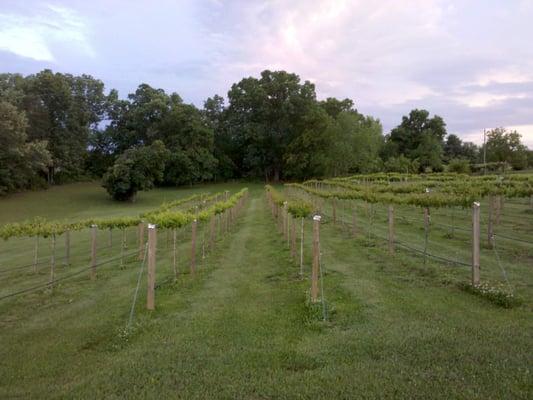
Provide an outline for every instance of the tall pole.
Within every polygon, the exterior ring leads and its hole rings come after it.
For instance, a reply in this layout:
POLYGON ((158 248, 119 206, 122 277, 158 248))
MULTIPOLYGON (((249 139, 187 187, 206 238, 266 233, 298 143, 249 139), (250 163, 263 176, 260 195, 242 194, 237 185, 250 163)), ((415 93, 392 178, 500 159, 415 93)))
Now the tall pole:
POLYGON ((484 139, 483 144, 483 148, 484 150, 483 155, 484 173, 485 176, 486 172, 486 129, 484 129, 483 132, 484 139))

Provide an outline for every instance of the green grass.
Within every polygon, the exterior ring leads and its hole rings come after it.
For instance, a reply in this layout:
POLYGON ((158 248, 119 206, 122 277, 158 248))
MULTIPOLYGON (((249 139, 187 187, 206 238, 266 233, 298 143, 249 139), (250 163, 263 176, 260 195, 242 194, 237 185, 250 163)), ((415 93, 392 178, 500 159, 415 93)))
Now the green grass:
MULTIPOLYGON (((186 229, 179 233, 179 280, 173 281, 165 232, 159 232, 157 273, 156 312, 144 310, 146 282, 143 278, 132 330, 125 330, 140 264, 135 258, 122 269, 115 263, 100 267, 97 281, 90 281, 85 273, 49 291, 40 291, 0 302, 0 398, 259 398, 421 398, 495 398, 531 398, 533 389, 531 365, 533 285, 531 253, 518 244, 508 245, 502 256, 525 303, 507 310, 460 289, 456 282, 468 281, 468 269, 448 266, 430 261, 424 266, 421 258, 400 250, 391 258, 384 243, 372 240, 369 247, 361 214, 361 235, 356 239, 330 222, 321 227, 327 321, 323 321, 322 306, 308 304, 310 261, 310 222, 306 230, 306 279, 298 278, 299 267, 290 260, 288 249, 266 207, 261 186, 252 184, 249 203, 230 234, 220 236, 215 251, 203 259, 198 248, 199 268, 194 278, 188 272, 190 232, 186 229)), ((104 192, 94 184, 80 184, 54 188, 46 192, 27 193, 0 200, 0 222, 6 222, 36 216, 76 218, 137 213, 158 206, 162 201, 189 195, 195 191, 235 190, 243 185, 211 185, 182 190, 168 189, 142 193, 134 204, 119 205, 108 200, 104 192)), ((48 280, 48 267, 45 263, 35 274, 30 268, 0 276, 0 295, 48 280)), ((0 270, 32 259, 22 251, 32 249, 33 240, 21 240, 0 244, 0 270)), ((85 231, 73 236, 73 266, 59 266, 58 276, 85 268, 88 257, 88 238, 85 231)), ((464 237, 444 238, 444 232, 434 231, 437 252, 463 250, 464 237)), ((421 230, 415 225, 398 226, 403 238, 420 242, 421 230)), ((117 232, 112 247, 99 251, 101 259, 119 254, 117 232)), ((137 248, 133 229, 128 234, 129 250, 137 248)), ((107 245, 108 234, 102 231, 98 242, 107 245)), ((488 273, 493 280, 499 275, 482 269, 482 280, 488 273)), ((384 229, 385 224, 376 220, 376 232, 384 229)))

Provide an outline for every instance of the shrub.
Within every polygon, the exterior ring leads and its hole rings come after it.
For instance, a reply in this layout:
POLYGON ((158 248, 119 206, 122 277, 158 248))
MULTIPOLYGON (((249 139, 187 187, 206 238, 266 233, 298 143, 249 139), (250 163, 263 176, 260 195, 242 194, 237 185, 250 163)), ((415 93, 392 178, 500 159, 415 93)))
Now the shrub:
POLYGON ((485 298, 494 304, 504 308, 511 308, 521 304, 521 300, 514 295, 509 289, 500 284, 495 285, 488 283, 483 283, 476 285, 462 283, 460 287, 464 290, 475 295, 485 298))
POLYGON ((138 191, 147 190, 151 189, 156 182, 160 182, 163 178, 165 162, 170 154, 161 141, 155 141, 151 146, 140 146, 129 149, 124 152, 108 170, 104 176, 102 185, 115 200, 124 201, 133 199, 138 191))
POLYGON ((460 173, 470 173, 470 164, 468 160, 467 159, 463 159, 457 158, 459 159, 454 159, 450 160, 450 161, 447 168, 447 172, 460 173))

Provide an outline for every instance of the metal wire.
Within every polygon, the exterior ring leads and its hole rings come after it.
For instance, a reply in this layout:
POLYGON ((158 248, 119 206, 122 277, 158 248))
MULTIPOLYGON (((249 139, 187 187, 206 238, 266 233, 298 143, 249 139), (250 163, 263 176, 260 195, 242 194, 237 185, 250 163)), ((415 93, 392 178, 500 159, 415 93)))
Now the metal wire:
POLYGON ((131 326, 133 319, 134 311, 140 285, 141 279, 143 272, 147 253, 148 243, 146 243, 144 251, 144 254, 139 273, 138 277, 137 284, 134 294, 134 298, 133 299, 128 323, 127 327, 128 331, 131 327, 131 326))
MULTIPOLYGON (((72 277, 76 276, 93 268, 99 266, 107 264, 116 260, 120 258, 120 256, 118 256, 88 267, 75 272, 68 275, 57 278, 48 282, 8 294, 0 297, 0 301, 14 296, 33 291, 41 289, 52 285, 58 282, 63 281, 72 277)), ((137 251, 127 254, 127 256, 132 255, 139 252, 137 251)))

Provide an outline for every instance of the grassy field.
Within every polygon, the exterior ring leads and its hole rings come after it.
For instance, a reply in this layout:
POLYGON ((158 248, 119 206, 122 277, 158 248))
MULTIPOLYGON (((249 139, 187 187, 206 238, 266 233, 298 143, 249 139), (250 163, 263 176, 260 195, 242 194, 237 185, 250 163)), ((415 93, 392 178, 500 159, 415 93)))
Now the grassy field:
MULTIPOLYGON (((100 267, 96 282, 82 274, 59 285, 54 289, 34 292, 0 301, 0 398, 224 398, 283 399, 310 398, 397 398, 476 399, 531 398, 533 394, 532 358, 533 338, 533 260, 531 250, 518 243, 502 244, 501 259, 508 269, 509 279, 524 302, 522 306, 506 310, 460 289, 456 283, 468 280, 469 270, 429 260, 425 266, 420 257, 400 250, 391 258, 383 242, 367 236, 369 224, 361 207, 358 216, 361 233, 355 240, 339 221, 335 227, 327 216, 321 230, 326 321, 322 307, 308 304, 311 224, 307 223, 305 279, 299 279, 299 266, 290 259, 288 250, 266 206, 261 185, 248 185, 252 191, 246 209, 228 236, 220 237, 215 251, 199 261, 199 272, 194 276, 188 274, 190 235, 188 229, 179 232, 179 279, 173 280, 166 233, 160 233, 158 248, 156 311, 150 313, 144 309, 146 283, 143 277, 132 329, 126 329, 140 264, 134 257, 121 270, 116 262, 100 267)), ((130 215, 153 208, 165 201, 203 191, 236 190, 244 185, 213 185, 183 189, 156 190, 141 194, 134 204, 114 204, 96 184, 86 183, 53 188, 49 191, 21 194, 0 200, 0 224, 38 216, 76 220, 93 216, 130 215)), ((0 274, 0 296, 48 280, 48 267, 44 263, 35 274, 31 267, 0 274)), ((0 271, 32 261, 33 239, 0 243, 0 271)), ((436 228, 432 235, 432 251, 467 258, 468 236, 459 231, 452 239, 436 228)), ((85 268, 89 257, 87 231, 72 235, 73 266, 58 266, 58 276, 85 268)), ((397 224, 400 237, 419 246, 423 234, 416 222, 397 224)), ((107 232, 100 233, 100 259, 118 255, 118 232, 109 248, 107 232)), ((486 251, 481 278, 501 279, 499 271, 486 251)), ((376 216, 369 234, 384 234, 384 218, 376 216)), ((518 219, 514 234, 527 235, 531 228, 518 219)), ((135 249, 135 231, 128 232, 128 250, 135 249)), ((338 217, 349 221, 350 212, 345 209, 338 217)), ((468 224, 467 215, 457 218, 457 224, 468 224)), ((47 255, 49 243, 41 243, 43 256, 47 255)), ((404 210, 403 216, 417 218, 413 211, 404 210)))

